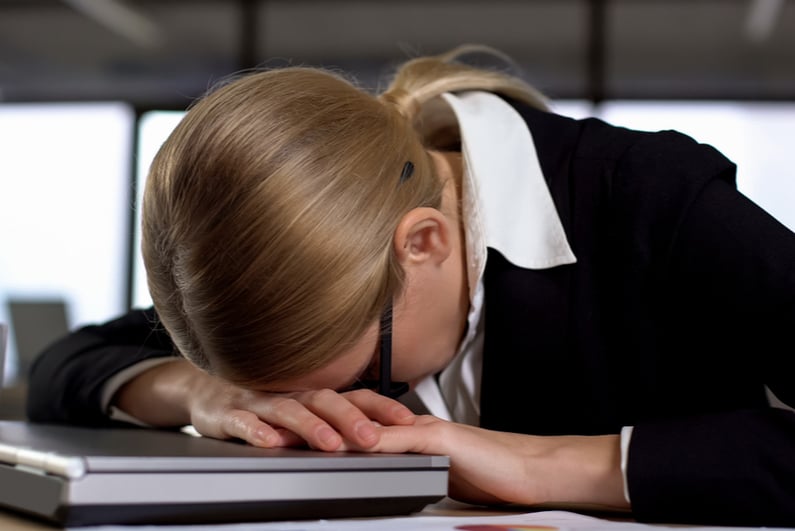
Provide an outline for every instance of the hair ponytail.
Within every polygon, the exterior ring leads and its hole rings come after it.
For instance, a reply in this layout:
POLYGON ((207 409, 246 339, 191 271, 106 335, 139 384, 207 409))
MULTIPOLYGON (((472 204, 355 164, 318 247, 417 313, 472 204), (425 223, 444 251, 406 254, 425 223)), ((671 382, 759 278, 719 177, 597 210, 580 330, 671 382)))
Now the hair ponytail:
POLYGON ((436 101, 441 94, 475 90, 480 90, 497 93, 523 102, 533 107, 544 110, 548 109, 547 99, 541 92, 517 77, 496 69, 486 69, 468 65, 459 61, 463 56, 474 53, 484 53, 512 65, 511 59, 498 50, 482 45, 466 44, 439 55, 414 58, 404 63, 398 68, 386 90, 379 95, 381 100, 395 105, 400 113, 407 118, 426 139, 426 144, 433 148, 434 130, 442 127, 439 122, 444 122, 444 127, 450 127, 449 119, 439 119, 440 108, 436 101), (427 122, 434 124, 430 129, 427 122))
POLYGON ((419 113, 421 109, 421 105, 412 93, 402 88, 395 88, 380 94, 380 99, 385 102, 394 105, 398 112, 405 118, 411 122, 419 113))

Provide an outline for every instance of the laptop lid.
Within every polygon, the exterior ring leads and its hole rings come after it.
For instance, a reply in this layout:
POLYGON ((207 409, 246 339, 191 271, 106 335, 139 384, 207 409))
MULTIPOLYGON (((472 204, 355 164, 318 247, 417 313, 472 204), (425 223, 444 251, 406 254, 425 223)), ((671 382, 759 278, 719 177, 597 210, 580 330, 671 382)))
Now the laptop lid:
POLYGON ((389 515, 412 513, 446 496, 449 457, 406 454, 327 453, 296 449, 261 449, 239 443, 198 437, 170 431, 120 428, 98 429, 8 421, 0 423, 0 505, 65 525, 168 523, 196 523, 389 515))

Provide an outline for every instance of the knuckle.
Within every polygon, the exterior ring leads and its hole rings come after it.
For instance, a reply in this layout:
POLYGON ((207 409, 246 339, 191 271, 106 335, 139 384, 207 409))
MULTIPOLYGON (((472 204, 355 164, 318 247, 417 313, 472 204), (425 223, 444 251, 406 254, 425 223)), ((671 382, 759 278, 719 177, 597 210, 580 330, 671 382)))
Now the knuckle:
POLYGON ((345 393, 344 396, 346 400, 355 405, 364 406, 378 401, 384 397, 369 389, 357 389, 345 393))
POLYGON ((328 389, 321 389, 307 393, 305 400, 306 400, 306 404, 314 408, 322 407, 334 401, 339 396, 335 391, 328 389))
POLYGON ((373 390, 364 388, 360 388, 362 389, 357 389, 346 392, 346 396, 357 397, 361 397, 374 396, 372 395, 378 396, 373 390))
POLYGON ((236 410, 238 411, 231 411, 225 418, 225 425, 224 430, 228 436, 237 437, 243 437, 249 432, 249 425, 250 415, 243 411, 236 410))
POLYGON ((290 414, 298 407, 300 407, 300 402, 296 399, 292 397, 280 396, 271 398, 270 403, 270 409, 275 415, 280 416, 290 414))

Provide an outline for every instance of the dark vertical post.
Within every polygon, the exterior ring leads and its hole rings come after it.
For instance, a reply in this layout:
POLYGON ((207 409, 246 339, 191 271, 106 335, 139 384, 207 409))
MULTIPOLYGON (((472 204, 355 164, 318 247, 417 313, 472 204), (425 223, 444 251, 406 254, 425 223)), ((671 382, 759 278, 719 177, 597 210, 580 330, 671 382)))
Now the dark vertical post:
POLYGON ((606 8, 607 0, 587 0, 588 8, 588 31, 586 43, 586 71, 587 97, 596 105, 602 102, 606 97, 606 59, 607 47, 606 8))
POLYGON ((257 66, 258 62, 257 57, 257 44, 259 4, 259 0, 240 0, 240 39, 239 44, 238 67, 241 70, 250 69, 257 66))

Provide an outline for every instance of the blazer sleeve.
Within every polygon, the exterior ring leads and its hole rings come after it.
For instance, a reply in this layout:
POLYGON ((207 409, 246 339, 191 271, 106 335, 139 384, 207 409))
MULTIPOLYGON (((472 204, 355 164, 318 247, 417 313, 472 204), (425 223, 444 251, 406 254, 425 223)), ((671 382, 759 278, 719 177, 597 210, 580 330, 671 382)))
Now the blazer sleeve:
POLYGON ((31 368, 27 401, 27 415, 31 421, 67 423, 95 426, 106 426, 114 423, 101 406, 101 396, 105 384, 114 374, 144 360, 178 355, 169 336, 159 323, 156 314, 152 308, 143 310, 134 310, 116 319, 103 324, 83 327, 62 338, 46 348, 38 357, 31 368))
MULTIPOLYGON (((634 428, 628 454, 627 481, 634 514, 639 520, 738 525, 795 526, 795 413, 785 409, 742 407, 721 409, 686 418, 680 416, 639 422, 634 428)), ((795 407, 795 234, 737 191, 728 180, 714 179, 703 187, 676 230, 669 266, 671 275, 690 304, 695 304, 711 328, 703 333, 737 336, 741 365, 747 368, 746 378, 765 384, 785 403, 795 407), (741 331, 729 330, 739 324, 741 331)), ((721 366, 714 367, 714 378, 722 378, 721 366)))

